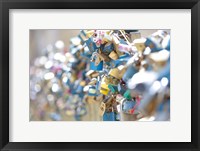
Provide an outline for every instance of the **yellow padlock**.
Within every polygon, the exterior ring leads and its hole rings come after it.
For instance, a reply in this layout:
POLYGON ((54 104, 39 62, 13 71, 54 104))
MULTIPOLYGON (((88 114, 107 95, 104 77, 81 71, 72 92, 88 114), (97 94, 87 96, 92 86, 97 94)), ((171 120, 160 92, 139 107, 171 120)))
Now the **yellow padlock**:
POLYGON ((102 80, 100 89, 100 93, 104 95, 107 95, 108 94, 110 90, 109 91, 108 85, 105 81, 105 77, 106 78, 105 76, 102 80))
POLYGON ((101 84, 100 93, 104 95, 108 95, 109 91, 108 85, 105 83, 103 84, 101 84))

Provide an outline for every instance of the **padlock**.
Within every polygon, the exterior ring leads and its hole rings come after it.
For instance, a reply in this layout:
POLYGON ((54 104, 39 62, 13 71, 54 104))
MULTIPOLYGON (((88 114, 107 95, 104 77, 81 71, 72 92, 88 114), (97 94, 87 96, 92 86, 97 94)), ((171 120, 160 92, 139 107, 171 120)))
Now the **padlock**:
POLYGON ((106 32, 103 37, 102 41, 103 43, 107 43, 112 42, 112 37, 110 33, 112 32, 110 31, 108 32, 106 32))
POLYGON ((123 95, 126 91, 127 90, 126 86, 119 83, 118 86, 118 90, 119 94, 123 95))
POLYGON ((109 73, 109 75, 116 78, 120 80, 123 76, 126 71, 126 67, 122 65, 121 65, 116 68, 111 69, 109 73))
POLYGON ((103 121, 115 121, 115 114, 112 110, 112 112, 104 112, 103 117, 103 121))
POLYGON ((105 55, 109 55, 114 49, 114 45, 110 42, 111 43, 107 43, 101 47, 102 53, 107 54, 105 55))
POLYGON ((131 100, 127 100, 125 99, 122 104, 122 110, 124 113, 131 114, 131 110, 133 109, 136 104, 136 101, 131 100))
POLYGON ((123 94, 124 98, 128 99, 126 100, 131 100, 132 99, 131 95, 131 91, 129 90, 125 90, 127 91, 123 94))
POLYGON ((91 78, 95 78, 100 75, 99 74, 98 72, 93 70, 89 70, 86 74, 87 77, 91 79, 91 78))
POLYGON ((150 48, 152 52, 156 52, 162 50, 162 49, 166 49, 170 50, 170 46, 169 48, 170 42, 170 37, 167 32, 162 30, 158 30, 158 31, 152 34, 151 36, 147 37, 145 44, 146 47, 150 47, 150 48), (163 39, 168 38, 165 40, 163 39))
POLYGON ((103 60, 105 62, 109 62, 111 60, 108 55, 104 54, 100 48, 99 51, 98 55, 102 61, 103 60))
POLYGON ((117 53, 114 51, 112 51, 109 55, 110 58, 114 60, 117 60, 119 58, 117 53))
POLYGON ((97 96, 97 91, 96 86, 90 86, 88 91, 88 95, 91 96, 97 96))
POLYGON ((108 87, 112 93, 116 93, 118 90, 118 89, 117 85, 109 84, 108 87))
POLYGON ((127 69, 122 78, 124 82, 128 82, 129 79, 132 78, 133 75, 138 72, 134 66, 132 65, 130 65, 127 69))
POLYGON ((99 49, 98 48, 94 42, 93 41, 91 37, 89 37, 89 34, 88 36, 84 30, 81 30, 80 34, 79 35, 80 40, 81 38, 82 43, 86 43, 87 46, 91 52, 95 52, 99 49))
POLYGON ((107 78, 105 77, 104 76, 101 82, 100 89, 100 93, 104 95, 108 95, 109 91, 110 91, 108 87, 108 84, 107 84, 105 79, 107 78))
POLYGON ((95 61, 95 66, 98 66, 101 61, 103 60, 97 52, 94 52, 91 57, 91 61, 95 61))
POLYGON ((87 46, 91 52, 95 52, 99 49, 98 48, 94 42, 93 42, 91 38, 89 38, 89 39, 85 41, 85 42, 87 46))
POLYGON ((101 83, 100 92, 100 93, 104 95, 108 95, 109 91, 108 85, 105 83, 101 83))
POLYGON ((79 35, 78 36, 80 39, 83 44, 89 37, 87 37, 86 32, 83 30, 81 30, 79 35))
POLYGON ((96 66, 94 61, 93 63, 91 60, 90 65, 90 70, 99 71, 101 71, 103 68, 103 61, 99 61, 101 62, 96 66))
POLYGON ((97 82, 97 80, 98 79, 95 78, 91 79, 91 81, 87 84, 90 85, 95 85, 97 82))

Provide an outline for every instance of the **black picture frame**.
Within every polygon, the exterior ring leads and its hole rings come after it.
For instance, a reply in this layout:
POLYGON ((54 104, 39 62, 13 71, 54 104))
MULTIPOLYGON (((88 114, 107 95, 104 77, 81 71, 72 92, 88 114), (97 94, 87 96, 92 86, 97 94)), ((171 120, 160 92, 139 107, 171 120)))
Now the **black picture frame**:
POLYGON ((200 84, 199 75, 200 69, 200 62, 198 59, 200 56, 199 49, 200 51, 200 4, 199 0, 117 0, 98 0, 94 1, 90 0, 30 0, 0 0, 0 71, 0 148, 2 151, 15 150, 21 151, 22 150, 90 150, 134 150, 161 150, 166 151, 168 150, 187 151, 191 150, 196 151, 200 150, 200 112, 199 93, 198 92, 200 84), (28 142, 9 142, 9 96, 10 98, 9 89, 9 21, 9 9, 103 9, 107 9, 191 9, 191 49, 192 53, 191 64, 191 99, 192 103, 191 110, 191 120, 191 142, 162 142, 149 142, 131 143, 125 142, 121 143, 113 142, 104 142, 100 143, 96 142, 93 143, 89 142, 88 143, 76 142, 71 143, 69 142, 63 143, 59 142, 48 143, 46 142, 42 143, 36 142, 32 143, 28 142))

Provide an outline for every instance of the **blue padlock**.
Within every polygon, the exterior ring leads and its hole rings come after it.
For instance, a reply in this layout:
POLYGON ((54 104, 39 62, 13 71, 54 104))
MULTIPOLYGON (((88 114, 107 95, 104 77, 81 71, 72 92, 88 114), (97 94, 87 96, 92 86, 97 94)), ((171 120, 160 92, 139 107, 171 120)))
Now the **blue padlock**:
POLYGON ((83 31, 82 29, 78 37, 80 38, 82 43, 86 43, 87 46, 91 52, 95 52, 99 49, 98 48, 94 42, 93 41, 91 37, 89 39, 87 36, 85 32, 84 33, 84 29, 83 31))
POLYGON ((122 108, 123 112, 128 113, 130 113, 130 110, 133 109, 136 104, 136 101, 131 100, 129 101, 130 100, 125 100, 122 105, 122 108))
POLYGON ((91 38, 90 38, 85 41, 85 42, 91 52, 95 52, 99 49, 98 48, 94 42, 93 42, 91 38))
POLYGON ((167 32, 160 30, 154 33, 149 37, 147 37, 145 44, 146 47, 150 47, 151 51, 151 52, 155 52, 159 51, 163 49, 167 49, 169 52, 170 48, 170 36, 171 35, 167 34, 167 32))
POLYGON ((118 84, 117 89, 118 87, 118 91, 122 96, 126 91, 127 90, 125 86, 123 86, 120 84, 118 84))
POLYGON ((97 96, 97 87, 95 86, 90 86, 88 91, 88 95, 91 96, 97 96))
POLYGON ((81 41, 83 44, 86 40, 87 38, 86 32, 85 34, 84 30, 81 30, 79 35, 78 36, 78 37, 81 41))
POLYGON ((102 46, 101 48, 103 53, 107 55, 108 55, 114 50, 114 46, 111 42, 111 44, 102 46))
POLYGON ((132 78, 133 75, 138 72, 134 67, 133 65, 132 65, 128 67, 125 73, 122 78, 124 82, 126 82, 131 78, 132 78))
POLYGON ((146 47, 150 47, 151 51, 151 52, 155 52, 159 51, 163 49, 160 44, 156 43, 155 39, 154 41, 152 37, 148 37, 146 40, 145 45, 146 47))
POLYGON ((103 61, 101 61, 96 67, 95 62, 90 62, 90 70, 99 71, 101 71, 103 68, 103 61))
POLYGON ((103 115, 103 121, 115 121, 115 113, 113 112, 105 112, 103 115))

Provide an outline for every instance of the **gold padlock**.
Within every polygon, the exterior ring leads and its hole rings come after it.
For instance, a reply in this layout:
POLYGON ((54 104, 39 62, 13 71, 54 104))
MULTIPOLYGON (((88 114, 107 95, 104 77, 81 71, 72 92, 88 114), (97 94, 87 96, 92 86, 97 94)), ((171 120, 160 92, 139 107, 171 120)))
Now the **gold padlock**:
POLYGON ((102 60, 99 55, 97 55, 95 61, 95 66, 98 66, 99 64, 102 60))
POLYGON ((114 60, 117 60, 119 58, 117 53, 114 51, 112 51, 109 55, 110 58, 114 60))
POLYGON ((106 61, 104 62, 109 62, 110 60, 110 58, 106 55, 99 49, 99 53, 98 53, 101 60, 106 61))
POLYGON ((86 74, 87 77, 91 79, 92 78, 94 78, 98 76, 99 74, 99 73, 93 70, 89 70, 86 74))
POLYGON ((114 77, 120 80, 123 76, 126 71, 126 67, 122 65, 121 65, 116 68, 111 69, 109 73, 109 75, 114 77))

